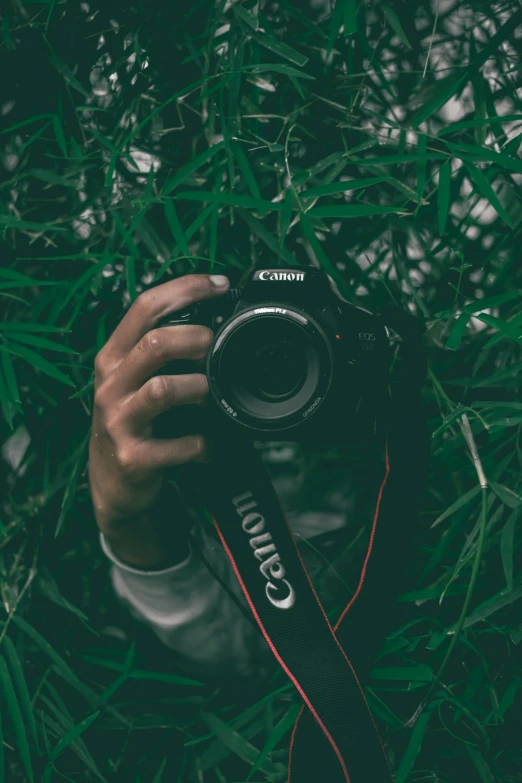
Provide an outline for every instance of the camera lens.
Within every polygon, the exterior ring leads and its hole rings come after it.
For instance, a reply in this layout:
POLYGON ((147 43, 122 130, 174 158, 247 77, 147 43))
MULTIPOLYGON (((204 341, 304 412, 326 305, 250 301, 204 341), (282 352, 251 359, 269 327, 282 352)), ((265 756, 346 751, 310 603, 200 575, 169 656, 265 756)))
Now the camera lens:
POLYGON ((278 340, 267 344, 262 344, 252 355, 249 365, 245 369, 245 384, 255 393, 274 399, 280 399, 295 393, 301 386, 305 378, 307 366, 305 352, 287 340, 278 340))
POLYGON ((291 427, 308 416, 322 401, 329 386, 331 377, 331 358, 329 344, 324 334, 312 320, 299 312, 281 308, 257 307, 259 308, 241 313, 228 322, 217 337, 208 364, 209 387, 217 403, 238 421, 258 430, 276 430, 291 427))

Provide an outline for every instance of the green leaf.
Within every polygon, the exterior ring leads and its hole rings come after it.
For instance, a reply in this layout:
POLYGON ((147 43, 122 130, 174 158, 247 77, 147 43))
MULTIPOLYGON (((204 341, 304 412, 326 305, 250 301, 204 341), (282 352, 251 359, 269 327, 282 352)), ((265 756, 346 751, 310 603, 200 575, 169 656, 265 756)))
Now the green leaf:
POLYGON ((490 482, 491 487, 503 503, 508 507, 514 509, 518 509, 522 504, 522 497, 511 489, 495 482, 490 482))
POLYGON ((90 429, 83 442, 73 458, 74 466, 67 483, 62 503, 60 514, 56 525, 55 534, 56 539, 61 533, 67 516, 70 511, 76 495, 77 486, 81 476, 86 466, 90 436, 90 429))
POLYGON ((259 237, 267 246, 271 250, 286 263, 290 265, 296 265, 298 260, 285 248, 280 246, 273 234, 265 229, 260 221, 258 220, 247 211, 243 209, 238 209, 237 213, 249 227, 251 231, 259 237))
POLYGON ((281 202, 274 202, 258 198, 254 198, 232 193, 205 191, 183 191, 176 194, 176 199, 181 200, 199 201, 217 204, 224 204, 247 209, 253 209, 265 211, 282 211, 283 206, 281 202))
POLYGON ((493 150, 469 144, 453 144, 447 141, 447 146, 460 158, 465 162, 487 161, 497 164, 501 169, 505 169, 517 173, 522 173, 522 160, 513 158, 504 153, 499 153, 493 150))
POLYGON ((466 305, 462 309, 463 313, 475 314, 484 310, 494 308, 511 301, 519 299, 522 304, 522 293, 519 289, 515 291, 511 291, 481 299, 478 299, 466 305))
POLYGON ((465 312, 462 312, 455 321, 455 322, 446 343, 446 348, 450 350, 457 350, 466 331, 471 315, 465 312))
MULTIPOLYGON (((18 697, 21 713, 28 729, 36 746, 38 746, 38 738, 31 701, 23 669, 17 652, 14 644, 9 636, 5 635, 2 641, 2 647, 15 690, 18 697)), ((0 772, 2 768, 0 764, 0 772)))
POLYGON ((8 425, 11 430, 13 429, 13 419, 11 411, 11 407, 15 405, 10 396, 7 385, 3 375, 1 367, 0 368, 0 401, 5 418, 8 425))
POLYGON ((455 132, 497 123, 508 122, 522 121, 522 114, 517 115, 509 115, 493 117, 488 117, 469 120, 464 120, 454 123, 442 128, 438 133, 439 137, 445 136, 455 132))
POLYGON ((483 757, 478 748, 472 746, 466 743, 466 751, 473 763, 476 769, 482 783, 497 783, 497 780, 491 771, 486 761, 483 757))
POLYGON ((51 755, 51 759, 54 763, 62 752, 78 737, 85 732, 98 716, 101 712, 97 711, 86 718, 76 725, 72 730, 68 732, 62 737, 53 750, 51 755))
POLYGON ((231 148, 244 180, 247 185, 252 197, 255 199, 261 200, 261 194, 256 180, 247 158, 240 143, 233 140, 231 142, 231 148))
MULTIPOLYGON (((176 685, 181 685, 195 687, 201 687, 203 683, 199 681, 180 675, 166 672, 154 671, 150 671, 139 669, 135 669, 129 673, 129 679, 156 681, 176 685)), ((88 655, 84 655, 84 660, 111 670, 124 673, 125 669, 125 665, 112 660, 102 659, 88 655)))
MULTIPOLYGON (((173 237, 177 244, 185 255, 189 256, 190 252, 186 236, 180 223, 174 203, 172 199, 167 199, 165 202, 164 207, 166 218, 173 237)), ((181 198, 182 194, 178 194, 177 198, 181 198)))
POLYGON ((485 313, 481 313, 474 316, 479 320, 496 329, 505 336, 515 341, 519 345, 522 338, 522 329, 511 323, 485 313))
POLYGON ((274 748, 275 748, 287 732, 291 730, 295 723, 298 715, 301 709, 301 704, 293 704, 288 710, 284 716, 273 729, 265 744, 261 750, 254 764, 251 768, 246 778, 247 782, 258 770, 274 748))
POLYGON ((465 166, 472 180, 477 188, 509 227, 513 229, 513 225, 509 216, 487 178, 480 169, 470 162, 465 162, 465 166))
POLYGON ((328 257, 323 248, 308 217, 307 213, 301 211, 300 216, 300 222, 305 238, 309 243, 323 269, 327 272, 337 284, 341 292, 349 298, 349 293, 345 289, 345 285, 338 272, 328 257))
POLYGON ((49 643, 27 622, 16 613, 12 618, 12 623, 31 638, 44 653, 53 663, 59 675, 71 685, 76 690, 90 703, 94 703, 98 700, 96 695, 92 689, 82 682, 71 668, 49 643))
POLYGON ((419 665, 417 666, 397 666, 377 667, 371 670, 371 676, 373 680, 393 680, 430 682, 433 678, 433 671, 431 667, 427 665, 419 665))
POLYGON ((266 33, 258 31, 252 31, 250 34, 251 38, 257 43, 267 49, 274 52, 284 59, 288 60, 293 63, 301 67, 305 65, 308 61, 307 57, 301 54, 291 47, 276 39, 266 33))
POLYGON ((280 245, 282 248, 292 219, 293 197, 293 193, 291 188, 288 188, 285 192, 283 202, 283 208, 281 216, 281 225, 280 245))
POLYGON ((13 334, 12 339, 15 339, 17 343, 24 343, 36 347, 61 353, 64 353, 72 355, 77 355, 78 352, 63 344, 54 342, 45 338, 35 336, 31 334, 28 334, 22 331, 17 331, 13 334))
POLYGON ((506 586, 508 590, 513 590, 514 560, 514 547, 516 524, 520 516, 520 506, 518 505, 508 518, 502 530, 500 544, 501 555, 504 573, 506 581, 506 586))
POLYGON ((412 117, 411 124, 411 128, 417 128, 430 117, 444 106, 453 96, 457 92, 467 79, 467 75, 465 72, 460 74, 456 77, 452 76, 439 80, 437 87, 434 93, 412 117))
POLYGON ((310 217, 325 218, 352 218, 376 215, 397 213, 406 214, 405 208, 380 205, 353 204, 348 205, 312 207, 307 213, 310 217))
MULTIPOLYGON (((266 63, 260 63, 262 64, 249 65, 243 66, 242 70, 246 72, 255 73, 253 74, 268 72, 280 73, 290 77, 311 80, 315 80, 316 77, 303 71, 284 64, 266 63)), ((241 7, 236 4, 235 8, 241 7)))
MULTIPOLYGON (((357 32, 357 22, 356 18, 357 12, 357 0, 344 0, 344 36, 347 37, 357 32)), ((339 4, 342 0, 338 0, 339 4)))
POLYGON ((21 410, 20 402, 21 402, 14 368, 10 355, 7 350, 0 350, 0 362, 2 367, 6 385, 6 387, 9 398, 16 410, 21 410))
POLYGON ((137 297, 136 280, 136 263, 135 258, 131 257, 126 259, 125 265, 125 269, 127 282, 127 289, 129 297, 131 303, 135 302, 137 297))
POLYGON ((451 163, 449 159, 446 162, 442 164, 439 170, 438 199, 438 218, 439 232, 441 236, 445 233, 446 224, 449 212, 450 192, 451 170, 451 163))
POLYGON ((317 187, 308 189, 299 195, 302 200, 317 198, 322 196, 348 192, 354 190, 364 188, 387 181, 390 177, 366 177, 368 178, 355 179, 331 183, 317 187))
POLYGON ((410 49, 412 49, 412 47, 403 28, 400 18, 394 9, 383 2, 382 6, 386 19, 401 42, 410 49))
POLYGON ((421 748, 428 725, 434 710, 427 710, 420 715, 416 722, 411 735, 408 745, 400 763, 394 783, 405 783, 406 780, 413 767, 421 748))
MULTIPOLYGON (((215 731, 222 743, 241 759, 251 766, 254 765, 259 755, 259 750, 241 736, 241 734, 233 729, 212 713, 201 712, 200 717, 208 727, 215 731)), ((282 765, 276 765, 266 759, 258 767, 263 773, 272 775, 278 772, 282 765)))
POLYGON ((166 180, 162 190, 162 195, 165 196, 172 192, 176 187, 187 179, 204 164, 211 160, 218 151, 223 148, 225 142, 219 142, 201 153, 184 166, 174 175, 166 180))
POLYGON ((421 201, 424 191, 426 179, 427 157, 426 150, 427 152, 427 138, 426 134, 419 132, 418 135, 417 145, 419 161, 417 167, 417 200, 421 201))
POLYGON ((466 629, 486 619, 497 612, 522 598, 522 586, 518 586, 512 590, 502 591, 479 605, 466 619, 463 627, 466 629))
POLYGON ((432 523, 431 527, 434 528, 437 526, 448 517, 453 515, 473 499, 480 493, 480 486, 476 485, 466 492, 460 495, 461 496, 432 523))
MULTIPOLYGON (((63 383, 74 387, 74 383, 51 363, 35 352, 28 348, 17 343, 12 339, 9 343, 9 352, 25 360, 34 368, 63 383)), ((4 347, 0 346, 0 351, 7 351, 4 347)))
POLYGON ((11 725, 13 730, 19 755, 25 769, 29 782, 34 783, 34 778, 31 757, 25 728, 17 698, 5 659, 0 654, 0 689, 3 695, 2 703, 5 705, 11 721, 11 725))
POLYGON ((436 152, 429 152, 427 153, 411 154, 405 153, 390 155, 386 155, 378 157, 357 159, 356 164, 358 167, 369 166, 383 166, 399 164, 406 164, 424 162, 431 160, 436 160, 447 161, 449 156, 436 152))

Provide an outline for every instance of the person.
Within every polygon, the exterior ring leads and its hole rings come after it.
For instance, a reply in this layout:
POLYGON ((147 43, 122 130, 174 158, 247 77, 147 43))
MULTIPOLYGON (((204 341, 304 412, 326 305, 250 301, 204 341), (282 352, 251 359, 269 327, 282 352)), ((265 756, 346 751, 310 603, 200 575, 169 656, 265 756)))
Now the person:
MULTIPOLYGON (((172 470, 188 464, 207 462, 213 458, 204 434, 199 432, 174 438, 155 438, 153 421, 174 406, 204 406, 209 390, 202 366, 213 336, 211 330, 201 325, 181 325, 153 328, 163 316, 198 301, 223 296, 230 286, 224 275, 189 274, 146 291, 132 305, 95 359, 95 399, 89 461, 90 488, 103 551, 112 562, 111 577, 115 592, 137 619, 147 624, 175 654, 180 665, 199 677, 230 675, 250 676, 266 672, 271 660, 269 649, 250 615, 227 556, 203 519, 170 498, 169 489, 172 470), (162 368, 176 360, 191 360, 197 372, 182 375, 162 374, 162 368)), ((313 472, 315 487, 295 465, 299 453, 285 445, 266 450, 277 492, 311 578, 320 573, 334 602, 341 608, 348 603, 356 588, 362 560, 354 565, 353 541, 364 538, 364 524, 347 531, 347 519, 353 520, 360 503, 362 478, 331 461, 313 472), (328 560, 335 560, 335 567, 328 567, 328 560)), ((323 454, 315 454, 318 466, 323 454)))

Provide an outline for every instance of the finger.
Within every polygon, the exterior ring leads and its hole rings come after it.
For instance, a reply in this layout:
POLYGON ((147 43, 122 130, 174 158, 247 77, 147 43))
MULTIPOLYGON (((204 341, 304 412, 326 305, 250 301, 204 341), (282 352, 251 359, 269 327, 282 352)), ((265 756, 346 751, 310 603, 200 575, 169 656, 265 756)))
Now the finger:
POLYGON ((140 295, 119 324, 100 353, 98 365, 111 369, 118 365, 128 353, 148 331, 152 329, 159 320, 168 314, 184 308, 197 301, 208 299, 224 294, 229 289, 229 280, 222 275, 187 275, 150 289, 140 295))
POLYGON ((141 463, 146 470, 157 470, 172 467, 191 462, 203 462, 208 460, 207 442, 203 435, 195 434, 173 439, 151 439, 146 441, 136 455, 137 463, 141 463))
POLYGON ((199 325, 181 325, 161 328, 148 332, 130 352, 120 364, 117 372, 113 373, 106 381, 107 391, 112 399, 121 398, 129 394, 137 392, 148 379, 157 374, 160 369, 171 362, 178 360, 191 360, 196 361, 205 358, 213 337, 212 331, 207 327, 199 325))
POLYGON ((208 393, 208 383, 205 375, 199 373, 183 375, 163 375, 155 376, 145 383, 124 407, 124 414, 130 429, 135 433, 141 431, 148 426, 153 419, 173 407, 190 404, 201 405, 205 400, 208 393))

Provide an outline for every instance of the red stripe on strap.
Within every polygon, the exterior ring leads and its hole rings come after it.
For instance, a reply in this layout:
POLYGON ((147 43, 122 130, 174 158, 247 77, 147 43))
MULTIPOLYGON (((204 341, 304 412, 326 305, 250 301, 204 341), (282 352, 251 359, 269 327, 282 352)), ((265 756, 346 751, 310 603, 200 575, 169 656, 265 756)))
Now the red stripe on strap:
POLYGON ((230 560, 235 573, 253 614, 266 640, 274 655, 285 672, 291 680, 312 713, 315 719, 320 726, 337 756, 346 779, 346 783, 351 783, 349 775, 344 761, 338 747, 303 690, 296 678, 288 668, 275 647, 258 614, 254 604, 242 579, 241 575, 231 552, 219 527, 214 517, 213 521, 224 548, 230 560))
POLYGON ((369 560, 371 555, 374 541, 377 523, 380 511, 380 507, 383 494, 389 476, 390 470, 389 458, 387 445, 386 444, 385 465, 385 474, 379 490, 373 522, 370 536, 369 545, 363 565, 359 582, 356 592, 342 613, 334 627, 334 630, 337 630, 345 616, 359 595, 363 585, 369 560))

